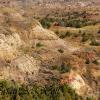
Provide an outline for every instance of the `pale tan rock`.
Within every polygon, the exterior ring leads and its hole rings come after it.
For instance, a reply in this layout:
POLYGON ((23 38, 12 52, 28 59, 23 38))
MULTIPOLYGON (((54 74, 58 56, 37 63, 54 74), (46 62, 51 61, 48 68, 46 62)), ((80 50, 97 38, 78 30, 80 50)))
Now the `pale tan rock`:
POLYGON ((9 35, 0 34, 0 58, 3 59, 14 59, 12 58, 16 57, 17 53, 17 48, 22 45, 22 42, 18 34, 17 33, 13 33, 15 34, 9 35))

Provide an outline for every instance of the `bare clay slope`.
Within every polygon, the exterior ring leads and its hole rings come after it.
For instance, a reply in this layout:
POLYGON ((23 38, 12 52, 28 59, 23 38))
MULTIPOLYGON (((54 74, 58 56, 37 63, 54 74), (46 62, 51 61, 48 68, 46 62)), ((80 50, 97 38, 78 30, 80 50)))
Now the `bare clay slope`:
POLYGON ((55 63, 61 63, 61 57, 65 58, 64 54, 63 57, 58 51, 58 49, 63 49, 65 52, 65 54, 68 54, 73 51, 77 49, 78 48, 71 47, 71 45, 66 43, 65 41, 58 38, 53 32, 46 29, 43 29, 39 22, 33 19, 31 19, 24 17, 16 11, 13 10, 9 8, 2 8, 0 11, 1 11, 0 16, 1 16, 0 25, 1 23, 0 30, 0 56, 1 64, 0 68, 1 72, 0 78, 3 79, 8 79, 17 81, 21 81, 21 82, 25 81, 24 78, 26 79, 29 77, 33 77, 38 74, 39 69, 41 69, 41 64, 46 65, 44 66, 49 66, 49 62, 53 65, 55 65, 55 63), (28 76, 27 77, 27 72, 30 75, 28 76))

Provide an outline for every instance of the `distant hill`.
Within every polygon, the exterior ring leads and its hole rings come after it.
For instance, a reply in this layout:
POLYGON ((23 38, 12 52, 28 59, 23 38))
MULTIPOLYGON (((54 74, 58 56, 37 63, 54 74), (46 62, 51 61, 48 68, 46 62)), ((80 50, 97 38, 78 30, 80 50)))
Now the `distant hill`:
POLYGON ((95 0, 0 0, 0 5, 3 5, 1 6, 6 5, 6 6, 8 5, 12 6, 11 5, 23 4, 24 5, 27 4, 25 5, 29 4, 40 3, 42 4, 43 3, 59 3, 57 2, 63 3, 68 2, 72 3, 79 2, 98 2, 98 0, 93 1, 95 0))

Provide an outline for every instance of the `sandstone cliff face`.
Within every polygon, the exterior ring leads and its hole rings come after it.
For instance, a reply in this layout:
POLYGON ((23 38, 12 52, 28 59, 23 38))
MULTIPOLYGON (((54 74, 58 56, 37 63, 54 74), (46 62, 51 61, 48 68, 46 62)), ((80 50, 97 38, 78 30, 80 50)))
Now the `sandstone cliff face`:
POLYGON ((1 33, 0 36, 0 58, 3 59, 12 59, 16 56, 17 52, 17 48, 22 45, 22 42, 18 34, 16 33, 11 34, 13 35, 5 35, 5 33, 1 33))

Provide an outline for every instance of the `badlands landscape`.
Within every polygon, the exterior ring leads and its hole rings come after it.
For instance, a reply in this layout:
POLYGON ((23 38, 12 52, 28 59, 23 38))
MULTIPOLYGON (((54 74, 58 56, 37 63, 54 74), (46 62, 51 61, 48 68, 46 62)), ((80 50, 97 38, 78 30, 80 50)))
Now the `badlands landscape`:
POLYGON ((42 0, 0 0, 0 100, 100 100, 100 0, 42 0))

